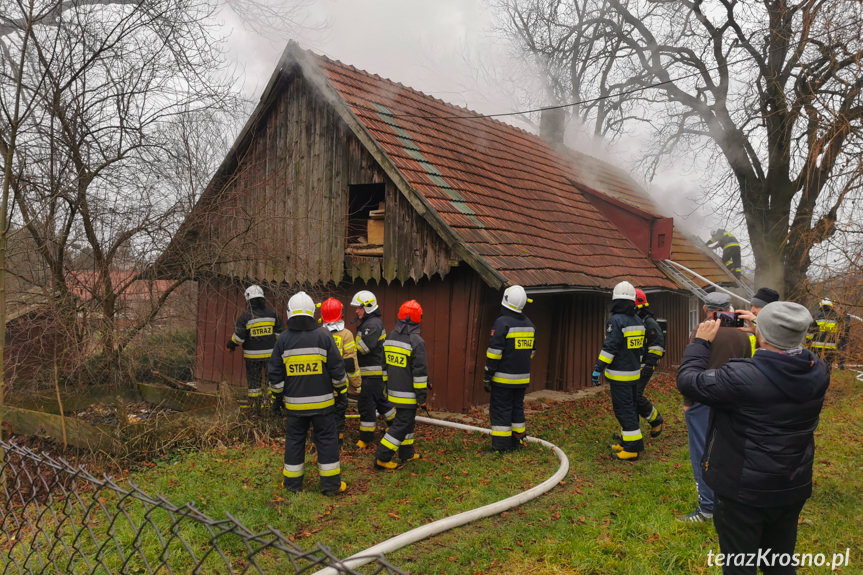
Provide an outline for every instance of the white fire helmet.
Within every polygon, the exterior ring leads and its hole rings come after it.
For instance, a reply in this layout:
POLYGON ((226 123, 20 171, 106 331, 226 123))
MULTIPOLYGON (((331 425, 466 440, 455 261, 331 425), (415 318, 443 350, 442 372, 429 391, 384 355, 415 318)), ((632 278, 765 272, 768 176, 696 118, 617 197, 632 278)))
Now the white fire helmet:
POLYGON ((613 300, 621 299, 635 301, 636 299, 636 294, 634 286, 627 281, 621 281, 614 287, 612 297, 613 300))
POLYGON ((365 290, 361 290, 354 295, 350 304, 351 306, 358 307, 362 306, 367 314, 373 312, 379 307, 375 296, 371 291, 365 290))
POLYGON ((833 303, 831 299, 827 298, 823 298, 820 302, 820 307, 832 307, 833 303))
POLYGON ((257 285, 251 285, 245 290, 244 295, 246 301, 249 301, 255 298, 264 298, 264 293, 261 287, 257 285))
POLYGON ((291 297, 288 302, 288 318, 304 315, 310 317, 314 317, 315 308, 316 308, 314 301, 312 299, 307 293, 300 291, 291 297))
POLYGON ((532 299, 528 298, 526 293, 523 287, 519 285, 514 285, 507 288, 504 292, 503 297, 501 302, 502 306, 513 311, 520 313, 526 303, 533 303, 532 299))

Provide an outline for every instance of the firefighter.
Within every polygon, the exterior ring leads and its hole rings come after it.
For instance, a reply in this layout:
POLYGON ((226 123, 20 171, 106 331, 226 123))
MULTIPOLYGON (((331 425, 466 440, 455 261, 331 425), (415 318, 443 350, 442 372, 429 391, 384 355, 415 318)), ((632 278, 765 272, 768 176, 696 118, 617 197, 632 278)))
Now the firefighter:
POLYGON ((383 345, 386 335, 376 298, 373 293, 367 290, 361 290, 354 295, 351 302, 360 321, 356 335, 356 341, 361 379, 361 389, 357 406, 360 415, 359 436, 356 446, 362 449, 373 442, 377 419, 377 413, 380 413, 389 424, 395 416, 395 410, 385 397, 383 375, 384 358, 383 345))
POLYGON ((251 285, 243 292, 249 307, 237 318, 234 332, 226 345, 226 350, 232 352, 241 344, 246 368, 248 391, 248 403, 245 407, 251 408, 256 414, 260 413, 263 392, 262 385, 266 377, 266 366, 271 355, 276 338, 282 331, 282 323, 276 312, 266 307, 263 289, 257 285, 251 285))
POLYGON ((628 281, 622 281, 613 288, 611 316, 606 325, 605 336, 602 348, 592 373, 592 383, 596 386, 600 385, 600 378, 603 373, 609 382, 614 413, 621 427, 620 442, 612 445, 612 457, 619 460, 637 460, 643 450, 643 440, 637 408, 638 402, 638 388, 641 377, 641 365, 645 336, 645 325, 637 314, 635 288, 628 281))
POLYGON ((837 312, 831 299, 825 298, 819 302, 820 311, 816 314, 807 334, 807 339, 810 350, 824 360, 827 366, 829 375, 832 370, 833 361, 838 360, 840 369, 845 369, 845 353, 850 327, 850 317, 846 315, 844 317, 837 312))
POLYGON ((640 289, 636 289, 636 300, 637 314, 645 325, 645 340, 641 362, 641 373, 638 385, 638 391, 637 410, 640 416, 647 420, 650 426, 650 437, 654 438, 659 436, 662 432, 663 418, 648 398, 644 395, 644 391, 653 374, 656 366, 665 353, 665 336, 654 315, 648 310, 649 304, 645 292, 640 289))
POLYGON ((268 364, 268 376, 274 400, 284 404, 287 411, 283 479, 283 485, 289 491, 300 492, 303 483, 306 437, 311 425, 313 441, 316 447, 321 490, 326 495, 332 495, 346 491, 346 483, 341 481, 338 439, 335 414, 335 406, 348 400, 343 391, 347 385, 345 365, 333 338, 327 329, 318 325, 314 318, 315 304, 309 295, 301 291, 291 297, 288 303, 287 328, 277 340, 268 364))
POLYGON ((532 300, 528 298, 523 286, 513 285, 504 290, 501 312, 493 324, 487 351, 483 382, 485 391, 491 393, 489 410, 492 429, 492 449, 497 452, 504 452, 523 448, 526 434, 526 423, 524 411, 524 394, 530 382, 531 360, 535 353, 535 326, 522 312, 524 305, 532 300))
MULTIPOLYGON (((321 304, 321 317, 323 324, 331 334, 345 363, 349 385, 341 391, 353 397, 358 397, 361 387, 361 381, 359 368, 357 362, 356 342, 351 331, 345 328, 342 303, 334 298, 330 297, 321 304)), ((339 445, 341 446, 344 434, 347 400, 336 403, 336 420, 339 437, 339 445)))
POLYGON ((736 237, 725 230, 720 228, 712 232, 710 239, 706 242, 708 247, 712 249, 718 247, 722 247, 722 259, 726 267, 736 278, 740 278, 742 273, 741 262, 741 247, 736 237))
POLYGON ((399 308, 397 325, 384 342, 385 363, 385 377, 388 401, 395 407, 395 417, 377 448, 374 465, 376 469, 398 469, 407 462, 421 458, 414 449, 414 433, 417 407, 425 407, 426 403, 428 383, 428 374, 425 344, 421 334, 422 308, 416 300, 408 300, 399 308), (397 453, 400 463, 392 460, 397 453))

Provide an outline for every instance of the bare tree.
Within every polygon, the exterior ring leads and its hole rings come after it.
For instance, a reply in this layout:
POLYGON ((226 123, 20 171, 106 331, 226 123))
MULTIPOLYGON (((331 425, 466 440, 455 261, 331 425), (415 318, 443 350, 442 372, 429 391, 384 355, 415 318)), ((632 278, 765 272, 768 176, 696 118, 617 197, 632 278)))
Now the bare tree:
POLYGON ((734 195, 743 214, 756 264, 756 283, 775 285, 791 296, 803 285, 815 249, 829 239, 859 228, 859 218, 846 217, 860 196, 863 64, 863 4, 848 0, 766 0, 746 3, 730 0, 707 4, 699 1, 664 2, 651 0, 501 0, 506 28, 526 51, 545 60, 555 91, 567 102, 581 102, 576 111, 599 134, 614 137, 637 125, 651 129, 656 141, 648 161, 648 175, 662 157, 696 154, 728 169, 711 174, 713 186, 734 195))
POLYGON ((232 91, 234 82, 224 62, 212 20, 214 5, 204 0, 149 0, 145 2, 86 2, 44 1, 33 4, 0 0, 0 16, 3 85, 0 102, 9 126, 0 127, 0 141, 5 160, 3 190, 16 209, 3 212, 28 233, 48 272, 46 290, 73 340, 99 342, 98 354, 110 374, 127 344, 154 315, 187 274, 151 293, 150 306, 133 317, 120 318, 124 296, 170 239, 220 159, 233 114, 240 106, 232 91), (82 309, 89 306, 94 322, 81 321, 82 309), (22 112, 17 101, 28 102, 22 112))

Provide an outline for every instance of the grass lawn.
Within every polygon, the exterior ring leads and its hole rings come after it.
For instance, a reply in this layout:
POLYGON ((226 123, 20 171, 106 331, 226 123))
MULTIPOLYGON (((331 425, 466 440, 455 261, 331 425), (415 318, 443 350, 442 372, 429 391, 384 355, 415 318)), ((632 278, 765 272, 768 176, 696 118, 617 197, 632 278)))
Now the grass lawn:
MULTIPOLYGON (((691 512, 695 505, 695 489, 689 465, 686 431, 672 373, 657 373, 647 392, 665 418, 665 432, 657 439, 647 439, 646 455, 638 462, 617 462, 607 458, 610 435, 616 428, 609 397, 604 393, 568 403, 529 403, 528 433, 558 445, 570 457, 570 473, 560 485, 538 499, 500 515, 463 526, 388 555, 389 562, 411 573, 486 574, 602 574, 719 573, 719 568, 707 566, 708 551, 719 552, 713 525, 676 523, 674 515, 691 512)), ((271 525, 305 548, 321 542, 342 558, 425 523, 511 496, 543 481, 557 470, 557 457, 535 443, 522 452, 504 455, 483 454, 490 444, 489 436, 418 424, 417 449, 425 457, 394 473, 373 470, 373 452, 346 447, 342 456, 343 479, 349 484, 348 493, 334 499, 321 496, 311 454, 307 460, 305 491, 294 496, 281 489, 281 441, 180 454, 129 477, 146 492, 163 494, 174 503, 194 502, 199 510, 217 519, 230 513, 255 532, 271 525)), ((849 549, 850 565, 834 572, 863 574, 863 460, 863 383, 854 381, 852 372, 835 372, 817 435, 814 495, 802 511, 797 552, 832 555, 849 549)), ((830 572, 828 567, 801 569, 801 573, 830 572)), ((475 411, 477 425, 487 426, 485 415, 475 411)), ((349 420, 348 431, 355 438, 357 420, 349 420)))

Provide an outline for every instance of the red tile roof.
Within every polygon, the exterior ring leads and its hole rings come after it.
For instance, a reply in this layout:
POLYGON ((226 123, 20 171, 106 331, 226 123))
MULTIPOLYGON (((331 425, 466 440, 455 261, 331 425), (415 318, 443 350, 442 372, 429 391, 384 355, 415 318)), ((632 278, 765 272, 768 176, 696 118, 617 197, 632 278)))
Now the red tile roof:
MULTIPOLYGON (((574 172, 565 159, 539 137, 512 126, 447 103, 401 85, 324 57, 310 55, 323 71, 327 82, 367 131, 413 190, 421 194, 464 244, 509 281, 527 286, 569 286, 608 289, 624 279, 641 286, 673 288, 677 287, 574 186, 571 180, 588 181, 593 177, 608 178, 592 165, 590 174, 574 172)), ((315 72, 304 68, 306 75, 315 72)))

